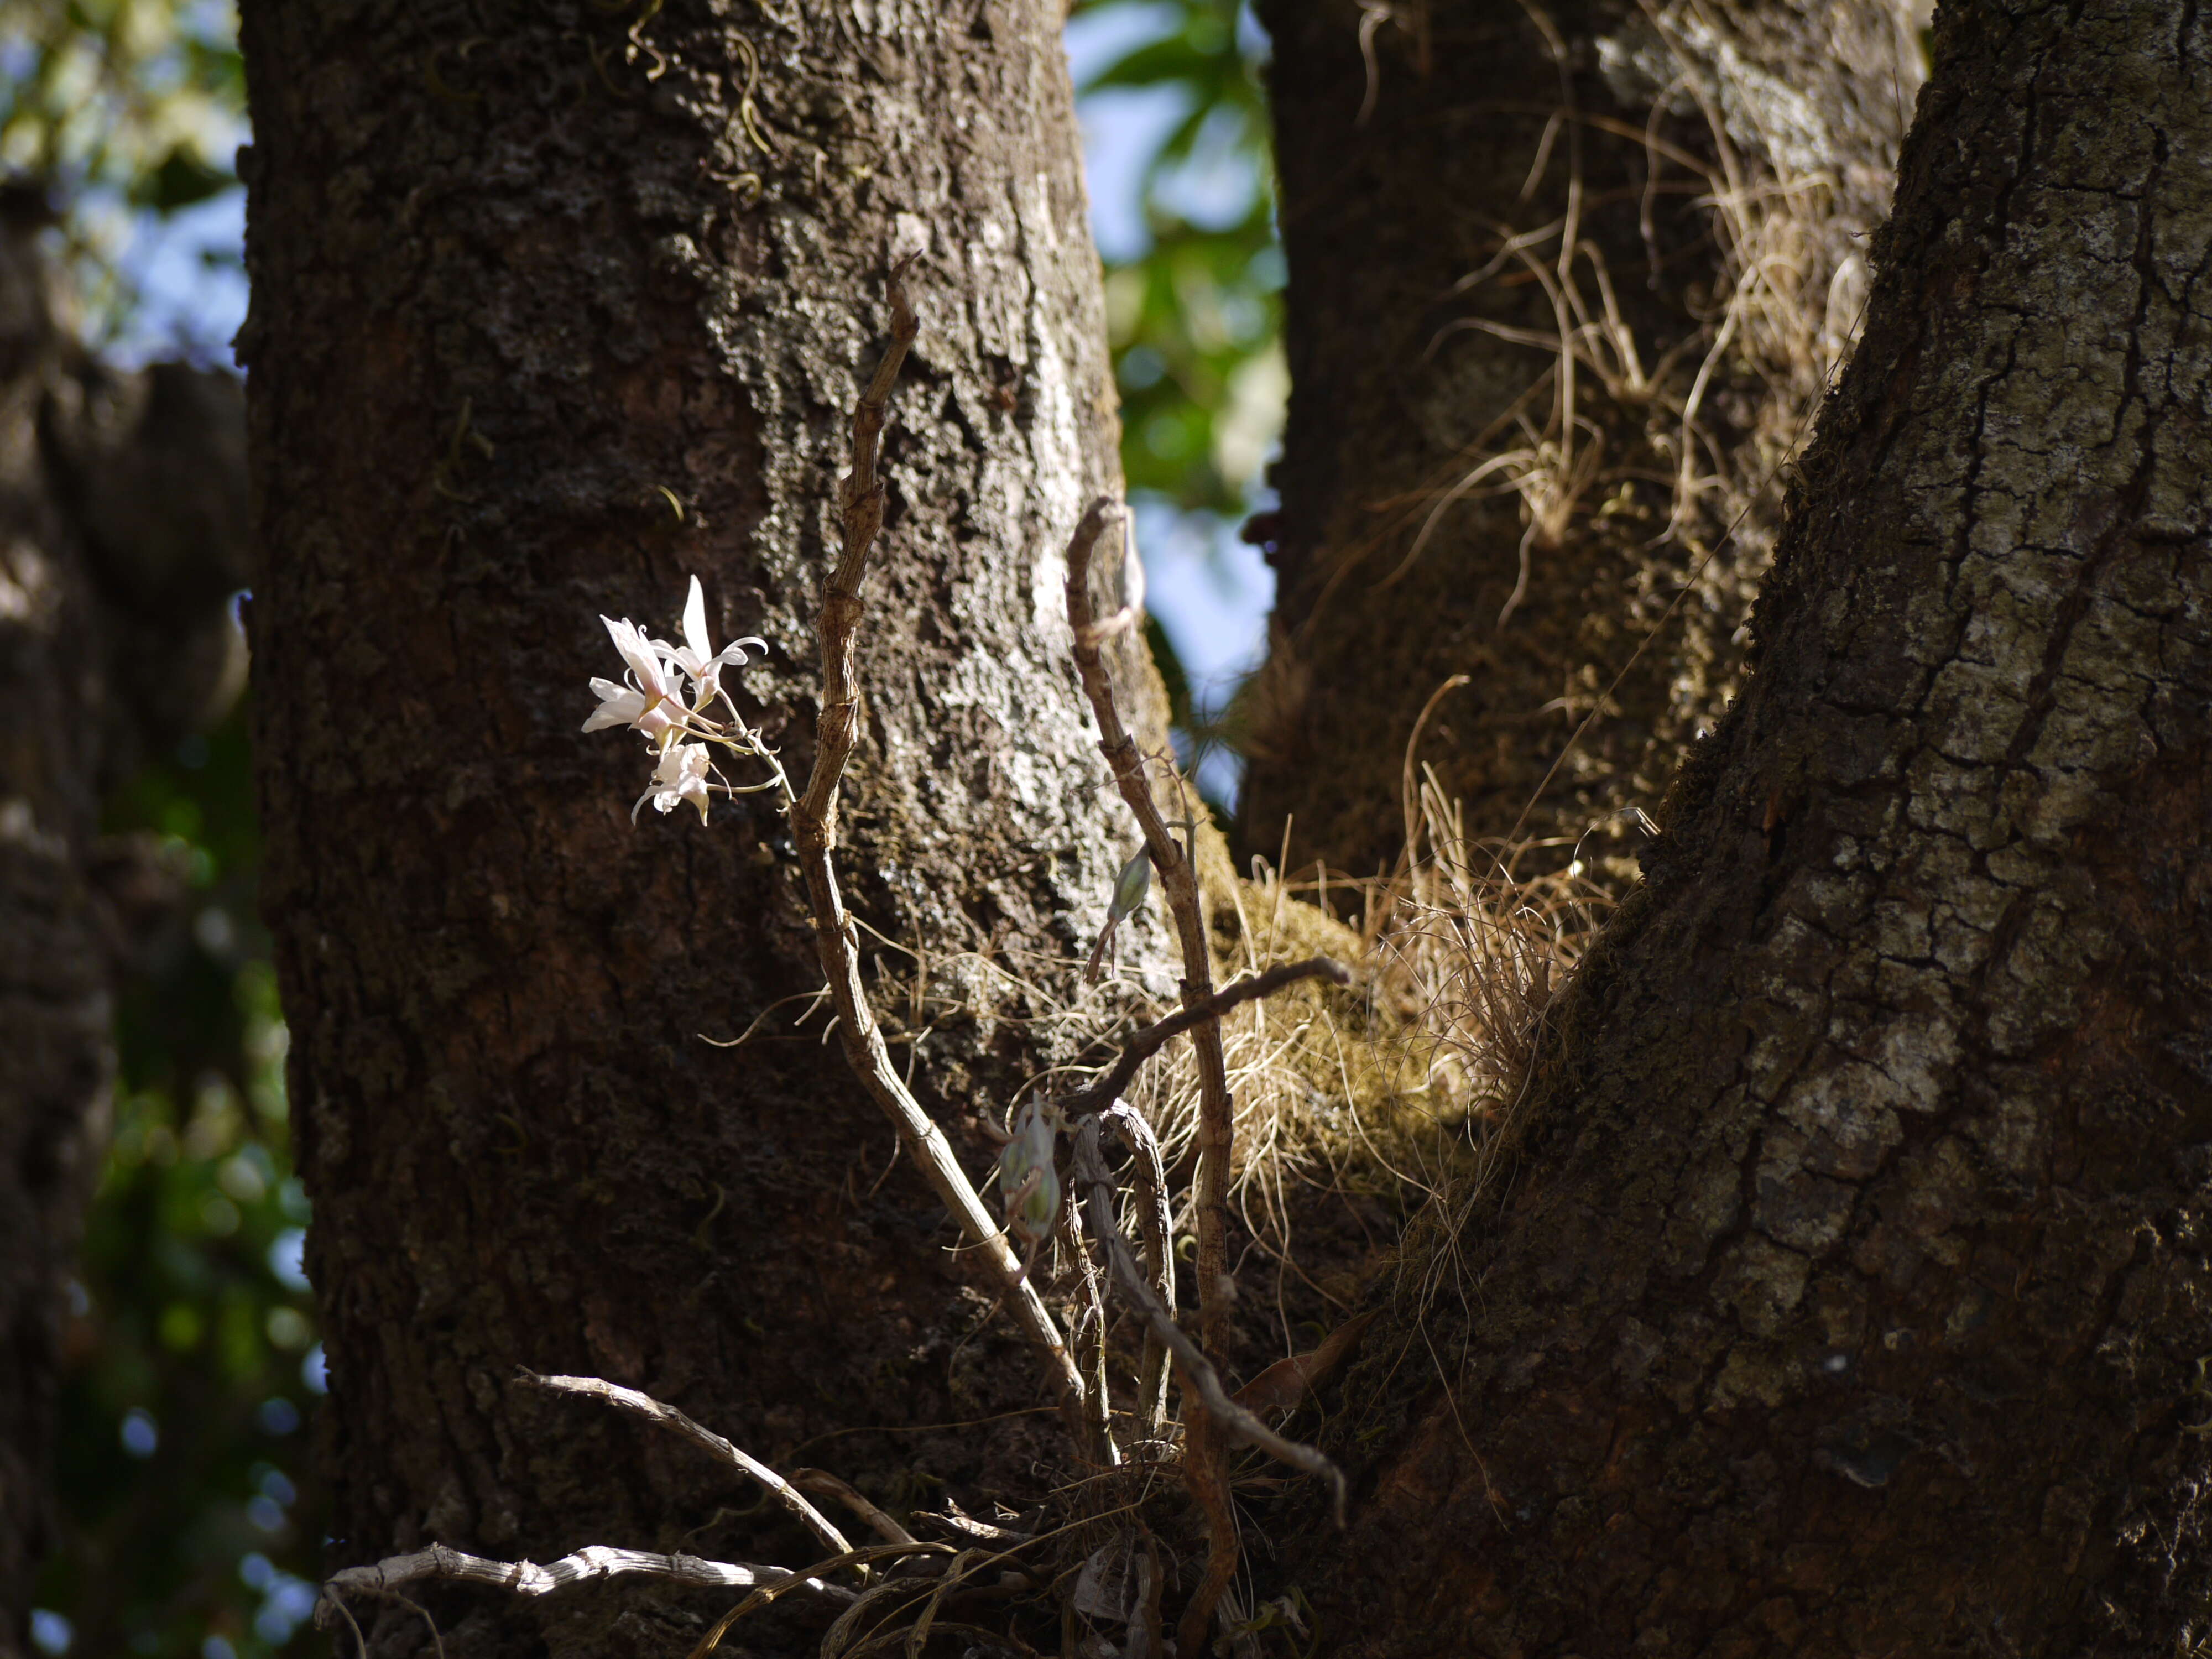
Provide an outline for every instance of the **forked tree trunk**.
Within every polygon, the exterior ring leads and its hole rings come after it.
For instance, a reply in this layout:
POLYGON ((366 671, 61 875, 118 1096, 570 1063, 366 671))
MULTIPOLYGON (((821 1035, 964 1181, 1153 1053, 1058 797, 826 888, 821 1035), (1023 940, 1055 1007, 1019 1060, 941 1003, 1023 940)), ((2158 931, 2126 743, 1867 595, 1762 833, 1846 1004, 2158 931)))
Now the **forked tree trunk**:
MULTIPOLYGON (((1049 1417, 933 1437, 913 1431, 1048 1401, 1040 1368, 964 1279, 938 1206, 823 1033, 825 1010, 791 1030, 822 981, 792 846, 768 797, 716 807, 714 825, 629 811, 649 769, 634 733, 580 735, 589 675, 619 672, 598 612, 672 634, 689 572, 704 578, 715 637, 761 633, 770 649, 744 684, 797 780, 811 760, 815 611, 855 392, 884 346, 886 271, 906 254, 923 332, 890 404, 888 524, 863 599, 864 730, 847 793, 850 902, 898 947, 878 952, 894 1048, 980 1178, 994 1150, 977 1130, 1013 1083, 1066 1052, 1048 997, 1101 915, 1128 842, 1079 710, 1060 599, 1060 550, 1080 507, 1116 477, 1112 398, 1058 16, 1031 4, 658 4, 305 7, 269 0, 244 9, 255 145, 248 161, 251 398, 262 575, 252 605, 270 919, 295 1040, 290 1077, 330 1370, 334 1553, 353 1563, 430 1541, 537 1559, 591 1542, 803 1564, 814 1542, 688 1449, 585 1406, 514 1388, 516 1367, 593 1373, 667 1398, 763 1456, 823 1462, 895 1504, 984 1470, 1009 1492, 1060 1447, 1049 1417)), ((435 1601, 449 1654, 593 1650, 632 1594, 615 1590, 521 1606, 480 1591, 435 1601)), ((428 1644, 404 1609, 389 1639, 428 1644)))
POLYGON ((1626 906, 1565 1011, 1511 1185, 1477 1203, 1428 1282, 1425 1343, 1409 1336, 1419 1275, 1409 1279, 1395 1341, 1370 1340, 1340 1442, 1366 1465, 1351 1533, 1312 1532, 1285 1571, 1319 1605, 1321 1650, 1339 1654, 2175 1654, 2204 1638, 2212 1328, 2212 368, 2200 285, 2212 253, 2212 118, 2203 91, 2212 40, 2193 7, 2142 0, 2094 12, 1996 3, 1946 10, 1859 351, 1823 421, 1760 605, 1751 689, 1679 780, 1649 884, 1626 906))
POLYGON ((1291 859, 1372 875, 1405 842, 1401 769, 1420 710, 1453 675, 1469 683, 1437 701, 1419 750, 1476 836, 1548 840, 1521 868, 1560 867, 1581 851, 1620 885, 1638 839, 1629 808, 1655 809, 1683 749, 1741 687, 1741 626, 1771 551, 1779 490, 1768 486, 1852 331, 1864 293, 1863 237, 1886 206, 1897 148, 1920 76, 1918 46, 1893 0, 1813 8, 1625 0, 1433 0, 1391 7, 1336 1, 1262 7, 1270 30, 1292 390, 1270 550, 1280 582, 1271 657, 1249 695, 1253 757, 1242 820, 1251 848, 1273 854, 1292 813, 1291 859), (1549 769, 1601 698, 1606 711, 1554 776, 1549 769))

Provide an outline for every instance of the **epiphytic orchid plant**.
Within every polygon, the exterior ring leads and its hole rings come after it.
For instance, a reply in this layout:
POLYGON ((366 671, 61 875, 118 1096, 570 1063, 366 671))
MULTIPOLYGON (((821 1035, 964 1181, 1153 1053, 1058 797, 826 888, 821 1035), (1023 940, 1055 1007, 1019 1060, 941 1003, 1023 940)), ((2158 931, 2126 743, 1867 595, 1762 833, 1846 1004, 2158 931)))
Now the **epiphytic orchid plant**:
POLYGON ((582 725, 585 732, 626 726, 646 735, 658 757, 649 786, 632 806, 633 822, 649 799, 662 815, 689 801, 706 821, 714 793, 732 796, 777 790, 788 805, 793 792, 775 753, 745 720, 720 684, 724 667, 743 667, 749 660, 747 647, 765 653, 766 641, 755 636, 741 638, 715 653, 707 633, 703 589, 696 574, 690 579, 679 645, 649 637, 631 621, 600 617, 626 666, 623 683, 595 677, 589 683, 601 702, 582 725), (773 775, 761 783, 732 784, 712 762, 709 745, 765 763, 773 775), (718 703, 726 720, 708 714, 718 703))
MULTIPOLYGON (((851 471, 839 481, 840 548, 823 582, 817 623, 823 680, 814 760, 800 790, 725 690, 723 670, 744 667, 760 639, 712 647, 700 580, 691 578, 678 644, 653 638, 630 621, 601 617, 624 665, 623 680, 591 679, 599 701, 583 730, 631 729, 647 738, 654 770, 631 813, 693 805, 705 819, 714 796, 775 792, 791 830, 841 1047, 857 1079, 895 1125, 902 1144, 965 1237, 961 1259, 992 1289, 1046 1364, 1075 1446, 1100 1471, 1121 1465, 1125 1445, 1171 1449, 1167 1382, 1170 1361, 1182 1395, 1182 1446, 1172 1450, 1206 1533, 1206 1564, 1181 1615, 1177 1648, 1187 1656, 1208 1651, 1216 1622, 1235 1638, 1251 1629, 1231 1589, 1240 1556, 1228 1458, 1243 1443, 1329 1482, 1341 1522, 1346 1490, 1342 1472, 1314 1449, 1285 1438, 1227 1390, 1213 1361, 1231 1291, 1226 1251, 1226 1194, 1234 1127, 1219 1037, 1222 1014, 1303 978, 1347 982, 1346 969, 1322 957, 1276 966, 1215 990, 1195 872, 1196 825, 1186 810, 1175 840, 1117 705, 1103 647, 1139 623, 1136 598, 1103 620, 1094 613, 1089 574, 1093 548, 1125 515, 1109 499, 1093 503, 1067 545, 1066 595, 1075 668, 1098 726, 1101 751, 1145 836, 1145 848, 1122 867, 1085 980, 1095 978, 1117 926, 1135 913, 1158 871, 1182 949, 1182 1007, 1127 1037, 1117 1060, 1072 1091, 1030 1099, 1015 1116, 996 1171, 1006 1225, 994 1219, 947 1138, 893 1066, 865 993, 856 921, 846 908, 836 871, 838 791, 859 730, 860 588, 884 507, 877 461, 890 394, 920 325, 902 286, 904 264, 890 273, 892 340, 853 410, 851 471), (1153 1130, 1120 1096, 1147 1059, 1182 1036, 1193 1042, 1201 1079, 1201 1122, 1192 1200, 1200 1296, 1196 1339, 1176 1318, 1175 1240, 1166 1169, 1153 1130), (1107 1283, 1142 1327, 1135 1392, 1117 1420, 1109 1363, 1107 1283), (1048 1305, 1030 1270, 1052 1240, 1063 1237, 1076 1253, 1083 1282, 1066 1326, 1048 1305), (1123 1234, 1118 1203, 1125 1179, 1143 1199, 1133 1209, 1143 1257, 1123 1234), (732 783, 715 765, 716 751, 767 771, 762 781, 732 783), (1130 1153, 1129 1176, 1116 1177, 1108 1153, 1108 1134, 1130 1153)), ((808 1595, 845 1609, 823 1639, 824 1659, 882 1649, 885 1632, 855 1622, 866 1607, 895 1619, 924 1607, 904 1637, 908 1654, 920 1651, 942 1598, 979 1567, 958 1546, 919 1540, 842 1482, 813 1470, 808 1490, 837 1494, 888 1540, 857 1550, 792 1481, 661 1401, 599 1379, 525 1374, 527 1385, 599 1401, 670 1429, 760 1484, 832 1553, 804 1571, 592 1546, 548 1565, 488 1561, 440 1545, 340 1571, 325 1583, 318 1622, 352 1621, 349 1595, 386 1596, 416 1578, 473 1580, 528 1595, 617 1572, 749 1590, 694 1650, 704 1659, 734 1620, 787 1593, 808 1595)), ((1088 1558, 1084 1574, 1119 1547, 1137 1592, 1110 1609, 1078 1588, 1061 1615, 1127 1625, 1126 1659, 1163 1655, 1160 1561, 1142 1525, 1088 1558)), ((1019 1549, 1073 1532, 1060 1527, 1035 1535, 989 1528, 988 1566, 1019 1549)), ((931 1518, 969 1541, 978 1523, 957 1514, 931 1518)), ((1037 1582, 1088 1581, 1068 1562, 1037 1582)))

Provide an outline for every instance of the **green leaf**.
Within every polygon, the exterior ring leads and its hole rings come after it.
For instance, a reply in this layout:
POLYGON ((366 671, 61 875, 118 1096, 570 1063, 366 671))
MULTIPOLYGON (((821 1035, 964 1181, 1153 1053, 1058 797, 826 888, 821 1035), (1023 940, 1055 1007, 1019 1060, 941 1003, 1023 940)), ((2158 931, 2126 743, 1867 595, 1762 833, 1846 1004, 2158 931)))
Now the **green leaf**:
POLYGON ((211 198, 234 185, 238 180, 229 170, 216 167, 202 159, 195 149, 181 145, 173 149, 161 162, 134 184, 131 198, 135 204, 166 216, 211 198))

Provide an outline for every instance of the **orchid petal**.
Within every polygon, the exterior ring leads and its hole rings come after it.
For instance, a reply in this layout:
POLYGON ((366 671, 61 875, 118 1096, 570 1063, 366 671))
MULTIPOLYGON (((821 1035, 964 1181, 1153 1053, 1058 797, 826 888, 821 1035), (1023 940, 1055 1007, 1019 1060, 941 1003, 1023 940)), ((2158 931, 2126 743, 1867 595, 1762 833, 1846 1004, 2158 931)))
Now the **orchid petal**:
POLYGON ((652 696, 669 696, 665 673, 659 651, 634 623, 626 619, 617 622, 603 615, 601 618, 625 664, 637 678, 640 688, 652 696))
POLYGON ((581 729, 587 732, 634 724, 647 708, 644 696, 634 690, 595 676, 591 682, 591 688, 601 699, 600 706, 587 718, 581 729))
MULTIPOLYGON (((712 654, 707 634, 703 589, 697 576, 694 574, 690 578, 682 626, 684 640, 695 660, 702 662, 712 654)), ((697 670, 687 665, 687 672, 696 673, 697 670)))

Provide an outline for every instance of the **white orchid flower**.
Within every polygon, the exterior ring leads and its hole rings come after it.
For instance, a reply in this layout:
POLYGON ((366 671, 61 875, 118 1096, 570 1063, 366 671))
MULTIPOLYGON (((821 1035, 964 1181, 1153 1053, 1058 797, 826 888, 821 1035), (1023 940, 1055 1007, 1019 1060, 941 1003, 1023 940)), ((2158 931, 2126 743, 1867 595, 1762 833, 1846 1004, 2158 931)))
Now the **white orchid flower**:
POLYGON ((635 726, 656 738, 672 724, 665 711, 650 703, 646 696, 636 690, 594 676, 589 684, 601 700, 600 706, 589 715, 581 730, 587 732, 619 726, 635 726))
POLYGON ((687 799, 697 808, 703 823, 707 819, 711 796, 708 779, 711 769, 708 749, 703 744, 677 744, 664 749, 653 775, 653 785, 633 806, 633 823, 647 799, 664 815, 687 799))
POLYGON ((660 655, 639 629, 627 619, 618 622, 602 615, 601 619, 636 684, 629 687, 596 677, 590 681, 592 690, 601 698, 601 706, 588 717, 582 729, 586 732, 619 726, 634 726, 658 743, 665 743, 684 711, 677 687, 660 655))
POLYGON ((748 660, 747 646, 765 653, 766 641, 754 635, 736 640, 718 653, 713 650, 707 630, 703 591, 696 574, 691 576, 682 624, 684 644, 679 647, 655 641, 656 647, 691 681, 697 708, 702 708, 720 693, 720 677, 723 666, 743 666, 748 660))
POLYGON ((775 753, 748 724, 720 686, 722 670, 746 664, 751 649, 765 650, 765 641, 743 638, 716 653, 708 637, 703 590, 696 575, 690 578, 680 646, 650 637, 632 621, 600 617, 628 671, 623 683, 593 677, 589 682, 599 704, 583 723, 584 732, 628 726, 646 734, 658 757, 651 783, 632 808, 633 823, 649 799, 663 815, 688 800, 706 821, 714 793, 747 794, 778 788, 788 804, 793 792, 775 753), (763 763, 770 776, 757 783, 734 786, 714 766, 710 746, 763 763), (719 696, 728 719, 712 720, 706 710, 719 696), (692 697, 684 696, 688 680, 692 697))

